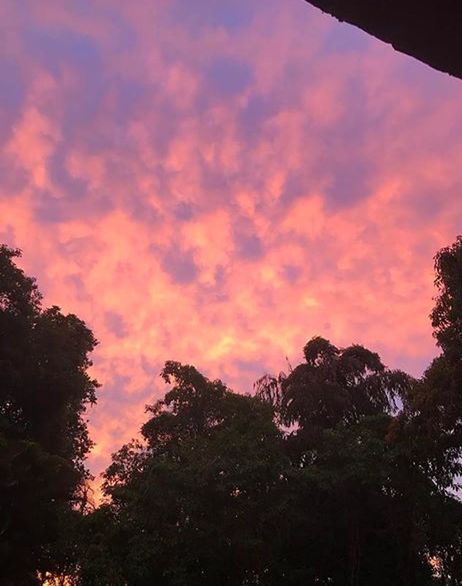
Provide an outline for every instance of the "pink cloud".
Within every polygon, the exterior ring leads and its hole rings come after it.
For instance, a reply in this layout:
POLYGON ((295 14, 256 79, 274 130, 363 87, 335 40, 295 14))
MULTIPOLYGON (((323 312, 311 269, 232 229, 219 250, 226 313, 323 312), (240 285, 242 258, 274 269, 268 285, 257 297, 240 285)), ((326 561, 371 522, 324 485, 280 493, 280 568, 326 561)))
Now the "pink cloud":
POLYGON ((389 366, 408 368, 417 375, 435 353, 428 317, 432 304, 432 257, 438 248, 452 241, 461 227, 462 211, 459 201, 462 125, 457 124, 462 85, 297 2, 218 3, 197 2, 197 14, 180 19, 181 2, 96 2, 90 11, 52 2, 4 5, 8 59, 24 73, 23 98, 5 103, 9 125, 1 133, 0 233, 3 240, 24 250, 23 267, 38 278, 47 304, 56 304, 86 320, 101 342, 94 356, 94 372, 103 384, 98 405, 90 414, 92 435, 97 444, 89 462, 96 473, 108 464, 111 453, 135 434, 144 417, 143 406, 164 392, 157 375, 165 359, 191 362, 212 377, 220 377, 241 392, 251 391, 253 381, 267 370, 278 371, 301 359, 301 348, 308 338, 320 333, 340 345, 358 341, 380 352, 389 366))

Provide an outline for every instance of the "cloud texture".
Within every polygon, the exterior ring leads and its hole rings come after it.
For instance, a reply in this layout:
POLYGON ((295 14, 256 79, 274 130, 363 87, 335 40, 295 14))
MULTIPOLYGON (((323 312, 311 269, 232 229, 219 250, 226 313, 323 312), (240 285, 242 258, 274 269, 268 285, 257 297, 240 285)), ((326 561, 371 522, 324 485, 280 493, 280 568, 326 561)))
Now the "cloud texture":
POLYGON ((387 364, 419 374, 435 353, 428 317, 433 302, 432 255, 461 231, 462 83, 435 71, 314 10, 302 0, 198 0, 38 2, 5 0, 0 6, 0 241, 23 249, 22 267, 37 277, 47 305, 57 304, 85 320, 101 342, 94 356, 94 373, 103 385, 97 407, 90 412, 92 436, 97 443, 89 463, 96 474, 107 465, 111 452, 135 434, 144 417, 143 406, 164 392, 157 376, 165 359, 191 362, 211 377, 219 377, 241 392, 251 391, 253 381, 265 372, 286 368, 285 356, 295 364, 307 339, 319 333, 340 346, 358 341, 380 352, 387 364))

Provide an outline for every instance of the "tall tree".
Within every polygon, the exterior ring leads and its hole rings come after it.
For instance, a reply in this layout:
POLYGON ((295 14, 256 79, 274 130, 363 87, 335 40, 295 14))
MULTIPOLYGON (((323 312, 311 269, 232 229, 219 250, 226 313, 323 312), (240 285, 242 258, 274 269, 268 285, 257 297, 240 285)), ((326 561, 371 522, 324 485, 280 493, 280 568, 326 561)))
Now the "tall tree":
POLYGON ((441 572, 446 584, 457 584, 462 582, 462 525, 458 503, 453 502, 452 494, 460 489, 460 479, 462 472, 462 266, 462 235, 454 243, 440 250, 435 257, 435 283, 438 293, 435 299, 435 306, 430 316, 436 340, 442 352, 433 361, 411 393, 408 408, 399 425, 412 443, 414 457, 440 491, 447 493, 446 505, 450 513, 440 511, 440 518, 445 520, 435 530, 434 540, 441 544, 437 546, 441 572))
POLYGON ((104 539, 94 537, 80 566, 82 584, 105 583, 96 581, 95 571, 114 572, 115 566, 127 584, 146 585, 157 583, 167 585, 224 585, 257 584, 272 559, 272 544, 278 532, 277 509, 278 496, 285 482, 281 435, 272 421, 272 408, 257 398, 232 393, 221 381, 210 381, 193 367, 175 362, 167 362, 162 374, 166 382, 173 385, 165 398, 149 408, 150 418, 142 428, 143 442, 126 445, 115 456, 105 475, 105 492, 111 498, 109 531, 104 539), (99 562, 95 561, 94 551, 100 551, 99 562), (107 559, 115 560, 113 564, 105 563, 107 559))
POLYGON ((14 262, 21 252, 3 245, 0 249, 0 582, 7 585, 35 584, 37 572, 53 569, 51 547, 58 538, 60 521, 67 510, 83 502, 85 482, 89 475, 84 465, 84 459, 91 446, 84 413, 88 405, 95 403, 97 383, 87 372, 91 365, 89 354, 96 345, 96 340, 83 321, 71 314, 65 316, 57 306, 42 309, 42 298, 34 279, 27 276, 14 262))
POLYGON ((221 584, 233 586, 266 586, 306 584, 364 586, 454 585, 462 583, 462 504, 454 493, 459 473, 462 441, 461 380, 462 239, 439 252, 435 260, 438 297, 431 317, 442 352, 420 380, 385 366, 377 354, 357 344, 340 349, 321 337, 312 338, 304 348, 304 361, 286 374, 263 377, 256 385, 256 397, 235 395, 221 381, 210 381, 193 367, 174 362, 167 362, 161 376, 172 386, 163 399, 147 409, 150 417, 142 429, 142 439, 123 446, 104 475, 108 503, 84 519, 80 534, 78 583, 89 586, 103 584, 142 586, 158 582, 167 586, 221 584))
POLYGON ((436 299, 435 306, 431 314, 432 323, 437 341, 445 356, 457 363, 462 362, 462 236, 459 236, 453 244, 440 250, 435 257, 435 270, 436 274, 435 283, 439 293, 436 299))
POLYGON ((425 466, 436 484, 442 488, 453 489, 458 476, 462 471, 461 463, 462 449, 462 236, 458 238, 453 244, 440 250, 435 257, 435 282, 438 292, 433 310, 430 316, 437 343, 442 353, 434 359, 422 377, 413 387, 408 397, 407 405, 399 424, 408 428, 408 435, 414 439, 415 452, 420 454, 421 465, 425 466))
POLYGON ((293 467, 289 487, 293 503, 287 510, 288 536, 278 568, 280 579, 287 583, 287 576, 292 575, 294 584, 309 580, 314 583, 362 585, 371 584, 431 584, 436 579, 428 562, 430 554, 443 550, 449 534, 443 535, 440 519, 449 510, 460 513, 460 504, 435 483, 420 446, 416 445, 412 434, 414 413, 411 407, 416 381, 404 372, 387 370, 377 355, 357 344, 341 350, 322 337, 309 340, 304 349, 305 361, 286 375, 264 377, 257 384, 257 393, 276 407, 278 419, 287 429, 285 446, 293 467))

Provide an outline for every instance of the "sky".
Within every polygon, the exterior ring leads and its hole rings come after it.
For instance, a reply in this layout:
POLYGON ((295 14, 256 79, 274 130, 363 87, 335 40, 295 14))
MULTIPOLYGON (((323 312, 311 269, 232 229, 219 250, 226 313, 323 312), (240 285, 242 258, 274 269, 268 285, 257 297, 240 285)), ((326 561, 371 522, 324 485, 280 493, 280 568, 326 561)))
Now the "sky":
POLYGON ((428 316, 433 305, 433 257, 438 249, 453 242, 462 229, 461 181, 462 157, 462 82, 432 69, 351 27, 321 13, 302 0, 75 0, 0 0, 0 242, 23 249, 22 268, 37 278, 46 306, 55 304, 85 320, 99 341, 91 371, 101 383, 97 407, 90 409, 90 433, 96 444, 88 463, 96 475, 110 463, 110 454, 135 435, 146 416, 143 407, 161 397, 166 390, 158 375, 165 361, 171 359, 193 364, 211 378, 220 378, 238 392, 252 392, 252 383, 266 372, 277 373, 301 361, 303 344, 317 334, 339 346, 360 343, 379 353, 386 365, 420 375, 436 353, 428 316))

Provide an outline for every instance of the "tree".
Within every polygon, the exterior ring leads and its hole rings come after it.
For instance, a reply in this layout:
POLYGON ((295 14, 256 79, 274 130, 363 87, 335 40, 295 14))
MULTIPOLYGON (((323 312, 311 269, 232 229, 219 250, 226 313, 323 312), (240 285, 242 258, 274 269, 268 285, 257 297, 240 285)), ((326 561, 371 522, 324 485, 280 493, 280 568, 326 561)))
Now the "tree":
POLYGON ((435 358, 411 393, 406 416, 408 437, 412 439, 414 456, 440 491, 447 494, 444 511, 439 511, 440 519, 444 520, 437 527, 435 540, 440 543, 436 547, 441 574, 446 584, 456 584, 462 582, 462 525, 460 513, 460 503, 452 498, 454 491, 459 489, 460 476, 462 472, 461 460, 462 456, 462 236, 458 236, 453 244, 442 249, 435 255, 435 283, 438 293, 430 318, 441 354, 435 358))
POLYGON ((234 394, 220 381, 210 381, 193 367, 175 362, 166 362, 162 377, 173 386, 161 401, 148 408, 151 417, 142 428, 143 443, 136 442, 125 446, 117 453, 105 474, 105 493, 111 497, 111 529, 96 548, 95 540, 87 551, 103 551, 100 562, 95 562, 95 555, 85 554, 81 569, 82 584, 104 583, 95 581, 93 570, 102 566, 110 551, 115 564, 105 564, 113 571, 117 565, 127 584, 146 585, 156 583, 175 585, 257 584, 271 560, 272 544, 278 532, 277 513, 278 496, 285 483, 283 472, 285 464, 281 442, 281 435, 274 424, 272 409, 258 398, 234 394))
POLYGON ((148 407, 149 418, 142 428, 142 439, 121 447, 106 472, 104 487, 108 502, 83 520, 79 530, 77 585, 142 586, 159 582, 166 585, 295 586, 302 584, 369 586, 453 585, 462 583, 462 502, 455 496, 462 446, 462 326, 462 238, 435 257, 436 282, 439 292, 431 318, 441 351, 419 381, 400 371, 388 369, 376 353, 357 344, 340 349, 321 337, 312 338, 304 347, 304 361, 286 374, 268 375, 257 381, 255 397, 234 394, 220 381, 210 381, 192 366, 167 361, 161 375, 171 387, 163 399, 148 407))
POLYGON ((462 472, 460 460, 462 455, 462 237, 459 236, 453 244, 440 250, 435 257, 435 282, 438 292, 433 310, 430 316, 438 346, 443 350, 432 362, 421 379, 412 386, 404 412, 399 421, 395 431, 404 425, 407 429, 407 436, 413 440, 414 457, 418 457, 421 465, 426 467, 428 474, 441 489, 455 489, 458 475, 462 472))
POLYGON ((447 510, 460 511, 461 505, 434 482, 421 449, 413 440, 415 410, 410 406, 417 382, 404 372, 387 370, 377 354, 357 345, 340 350, 322 337, 309 340, 304 349, 305 361, 286 375, 264 377, 257 382, 257 394, 275 406, 277 418, 287 429, 285 444, 292 466, 290 481, 291 505, 287 510, 288 535, 278 566, 281 582, 297 584, 301 581, 326 584, 431 584, 436 579, 428 562, 430 553, 436 555, 448 538, 441 530, 440 517, 447 514, 447 510))
POLYGON ((89 376, 88 369, 91 365, 88 355, 96 345, 96 340, 83 321, 71 314, 63 315, 58 307, 42 308, 42 298, 34 279, 27 276, 14 262, 21 252, 3 245, 0 249, 0 545, 0 579, 3 585, 35 584, 37 571, 53 570, 51 547, 59 539, 59 526, 66 510, 83 503, 84 487, 89 475, 84 466, 84 459, 92 445, 88 433, 85 416, 87 406, 95 403, 97 382, 89 376))
POLYGON ((459 236, 453 244, 440 250, 435 257, 435 269, 436 275, 435 284, 439 292, 434 308, 431 314, 431 319, 437 341, 445 356, 457 363, 462 362, 462 236, 459 236))

